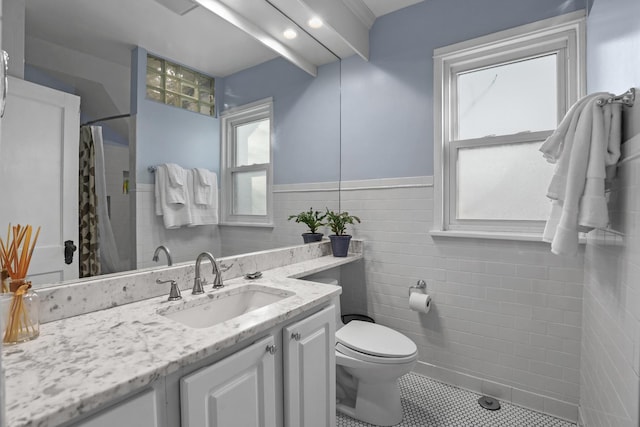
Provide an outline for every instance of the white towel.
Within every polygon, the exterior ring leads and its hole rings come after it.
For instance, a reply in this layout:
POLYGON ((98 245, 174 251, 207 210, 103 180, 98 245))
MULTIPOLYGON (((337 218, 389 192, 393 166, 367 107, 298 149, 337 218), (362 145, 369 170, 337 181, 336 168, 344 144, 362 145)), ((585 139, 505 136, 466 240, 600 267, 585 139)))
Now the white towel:
POLYGON ((213 172, 203 168, 195 168, 194 171, 193 189, 194 203, 197 205, 204 205, 209 206, 214 203, 214 196, 217 200, 217 175, 213 172))
MULTIPOLYGON (((188 191, 185 191, 185 203, 180 204, 172 203, 167 203, 166 198, 166 193, 165 189, 170 186, 167 168, 162 165, 156 169, 155 176, 155 207, 156 215, 163 217, 163 221, 165 228, 169 229, 178 228, 184 225, 190 225, 192 222, 191 206, 188 191)), ((182 179, 186 181, 186 172, 182 179)))
POLYGON ((616 163, 619 157, 620 143, 620 105, 597 106, 597 100, 610 94, 600 93, 587 96, 578 102, 567 114, 558 129, 545 142, 541 148, 546 158, 551 162, 557 161, 553 177, 549 187, 548 196, 553 202, 551 214, 544 231, 543 240, 550 242, 552 252, 559 255, 576 255, 578 247, 578 233, 590 231, 594 228, 606 227, 608 223, 608 214, 604 191, 605 185, 605 167, 616 163))
MULTIPOLYGON (((217 184, 217 178, 214 172, 206 171, 210 173, 209 177, 212 190, 210 194, 210 199, 211 203, 205 204, 191 203, 191 208, 192 222, 188 226, 192 226, 218 224, 218 207, 217 184)), ((188 193, 191 195, 200 181, 199 180, 198 173, 194 170, 189 170, 187 179, 188 193)), ((191 200, 195 201, 195 197, 191 200)))
POLYGON ((165 198, 166 203, 173 204, 184 204, 188 201, 186 196, 187 188, 185 184, 186 180, 186 170, 176 164, 170 163, 165 164, 159 165, 157 169, 163 168, 166 170, 167 178, 166 185, 164 186, 165 198))

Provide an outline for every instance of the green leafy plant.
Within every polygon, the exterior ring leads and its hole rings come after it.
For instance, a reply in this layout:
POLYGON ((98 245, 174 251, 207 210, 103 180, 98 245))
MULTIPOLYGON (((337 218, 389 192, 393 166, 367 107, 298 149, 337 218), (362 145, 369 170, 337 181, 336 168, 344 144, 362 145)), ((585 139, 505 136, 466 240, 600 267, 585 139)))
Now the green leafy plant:
POLYGON ((354 221, 360 223, 361 221, 358 216, 351 215, 347 212, 336 213, 327 209, 326 216, 327 220, 327 224, 333 233, 338 236, 345 235, 346 225, 349 224, 354 224, 354 221))
POLYGON ((302 212, 296 215, 289 216, 288 220, 296 219, 295 220, 296 223, 302 223, 307 225, 311 233, 317 233, 317 229, 322 226, 327 225, 321 221, 327 216, 319 211, 313 211, 313 208, 310 208, 309 211, 302 212))

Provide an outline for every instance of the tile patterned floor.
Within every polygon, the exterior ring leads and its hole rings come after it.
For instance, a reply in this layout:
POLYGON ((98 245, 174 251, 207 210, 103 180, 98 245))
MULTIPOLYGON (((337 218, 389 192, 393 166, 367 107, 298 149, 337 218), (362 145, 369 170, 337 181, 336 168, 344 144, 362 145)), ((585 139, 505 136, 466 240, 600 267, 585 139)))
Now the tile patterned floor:
MULTIPOLYGON (((552 427, 575 427, 575 424, 553 417, 506 403, 501 401, 501 409, 497 411, 491 411, 481 408, 477 402, 480 395, 431 380, 425 377, 414 374, 408 374, 400 379, 400 385, 404 418, 399 427, 552 427)), ((337 427, 367 427, 372 425, 361 422, 339 413, 337 417, 337 427)))

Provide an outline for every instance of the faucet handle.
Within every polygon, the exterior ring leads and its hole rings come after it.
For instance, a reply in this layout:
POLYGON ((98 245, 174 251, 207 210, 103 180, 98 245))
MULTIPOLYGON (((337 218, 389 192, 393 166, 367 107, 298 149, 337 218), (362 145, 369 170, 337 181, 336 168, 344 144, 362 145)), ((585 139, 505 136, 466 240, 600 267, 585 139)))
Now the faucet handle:
POLYGON ((182 299, 180 291, 175 280, 164 280, 156 279, 156 283, 159 284, 171 283, 170 293, 168 299, 168 301, 173 301, 182 299))

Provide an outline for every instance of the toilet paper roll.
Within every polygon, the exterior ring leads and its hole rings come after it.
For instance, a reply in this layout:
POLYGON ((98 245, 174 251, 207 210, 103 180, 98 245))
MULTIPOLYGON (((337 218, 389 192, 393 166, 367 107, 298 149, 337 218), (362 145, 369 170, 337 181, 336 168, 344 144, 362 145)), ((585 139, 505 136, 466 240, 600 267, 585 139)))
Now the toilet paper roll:
POLYGON ((430 295, 415 292, 411 292, 409 299, 409 306, 411 310, 423 313, 429 313, 431 306, 431 299, 430 295))

